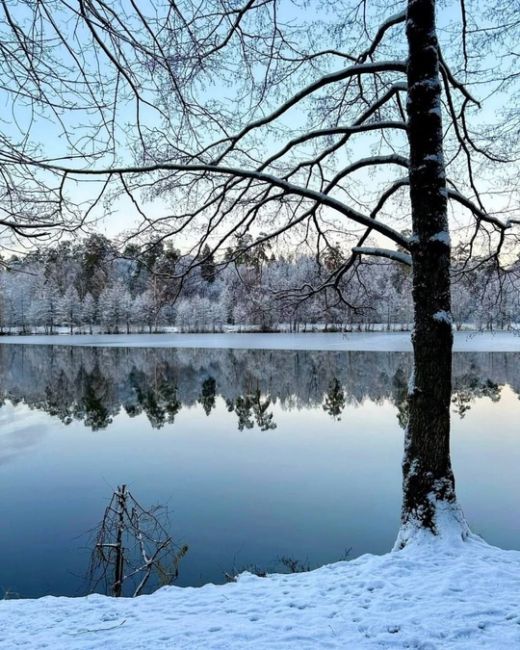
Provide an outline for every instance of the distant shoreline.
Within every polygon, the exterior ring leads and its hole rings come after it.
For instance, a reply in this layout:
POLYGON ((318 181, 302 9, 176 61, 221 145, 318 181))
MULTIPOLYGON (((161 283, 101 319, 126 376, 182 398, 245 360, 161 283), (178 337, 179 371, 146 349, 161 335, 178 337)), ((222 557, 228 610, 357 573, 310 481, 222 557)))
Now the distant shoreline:
MULTIPOLYGON (((330 332, 269 333, 253 332, 245 333, 235 332, 203 334, 170 332, 151 334, 134 333, 128 334, 101 334, 5 335, 0 337, 0 345, 48 345, 131 348, 129 347, 234 349, 344 351, 379 351, 412 352, 411 332, 330 332)), ((515 332, 491 332, 463 331, 454 333, 454 352, 520 352, 520 335, 515 332)))

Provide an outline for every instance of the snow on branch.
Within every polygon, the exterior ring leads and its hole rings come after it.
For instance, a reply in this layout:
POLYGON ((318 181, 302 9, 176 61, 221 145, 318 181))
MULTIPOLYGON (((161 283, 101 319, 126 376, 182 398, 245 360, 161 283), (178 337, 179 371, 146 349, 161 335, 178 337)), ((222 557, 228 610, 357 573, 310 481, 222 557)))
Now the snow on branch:
POLYGON ((219 164, 227 154, 232 151, 236 144, 250 132, 275 120, 304 99, 323 87, 354 77, 368 74, 372 75, 384 72, 391 72, 406 73, 406 61, 394 61, 390 60, 374 63, 367 63, 357 64, 329 74, 325 75, 293 95, 273 112, 248 124, 238 133, 213 144, 212 146, 229 142, 228 146, 223 151, 212 163, 219 164))
POLYGON ((395 25, 405 22, 407 13, 408 11, 404 10, 391 16, 380 25, 376 34, 370 46, 360 58, 360 60, 365 60, 372 55, 388 30, 395 25))
POLYGON ((348 136, 359 133, 364 133, 377 130, 380 131, 392 129, 406 131, 408 127, 404 121, 388 120, 367 123, 355 124, 351 126, 326 128, 308 132, 301 135, 291 140, 280 150, 268 158, 262 165, 262 169, 266 167, 283 156, 296 146, 312 140, 338 135, 348 136))
POLYGON ((448 188, 447 191, 448 198, 454 200, 468 209, 480 221, 484 221, 493 225, 502 231, 510 228, 513 222, 511 221, 504 222, 498 218, 489 214, 480 208, 469 199, 458 191, 448 188))
POLYGON ((445 74, 446 80, 450 83, 452 87, 459 91, 467 100, 473 103, 480 108, 481 106, 480 102, 472 96, 465 85, 461 82, 456 79, 451 70, 444 59, 442 54, 440 46, 438 50, 440 64, 442 70, 445 74))
MULTIPOLYGON (((69 177, 78 176, 102 176, 113 175, 122 176, 132 174, 145 174, 164 171, 175 171, 191 173, 207 173, 228 176, 233 178, 258 180, 272 187, 277 187, 283 190, 285 194, 293 194, 314 201, 319 205, 328 207, 345 216, 352 221, 375 230, 403 248, 408 248, 409 244, 408 239, 396 230, 385 224, 376 221, 323 192, 304 187, 267 173, 249 169, 238 168, 212 164, 201 164, 160 163, 151 165, 120 167, 95 170, 96 169, 75 169, 41 163, 40 167, 59 173, 66 173, 69 177)), ((282 230, 286 230, 295 224, 291 223, 282 230)))
POLYGON ((369 166, 374 166, 392 164, 408 168, 409 166, 409 162, 407 158, 397 154, 391 154, 387 155, 373 156, 361 159, 353 163, 337 174, 343 177, 362 168, 369 166))
POLYGON ((410 254, 403 252, 390 249, 367 247, 354 247, 352 250, 353 254, 379 257, 383 257, 404 264, 408 266, 412 266, 412 259, 410 254))

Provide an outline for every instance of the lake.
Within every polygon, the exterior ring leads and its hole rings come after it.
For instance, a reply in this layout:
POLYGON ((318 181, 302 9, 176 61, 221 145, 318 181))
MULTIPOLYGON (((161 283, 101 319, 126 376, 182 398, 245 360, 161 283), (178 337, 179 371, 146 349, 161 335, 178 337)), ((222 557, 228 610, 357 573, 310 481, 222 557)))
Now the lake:
MULTIPOLYGON (((117 485, 125 483, 142 504, 168 506, 170 532, 177 542, 189 545, 176 585, 194 585, 224 581, 224 574, 254 566, 262 570, 280 570, 280 557, 288 556, 314 567, 348 556, 389 551, 399 526, 403 426, 406 422, 406 390, 412 355, 406 352, 372 352, 74 347, 46 345, 0 345, 0 592, 23 597, 85 594, 93 531, 117 485)), ((518 497, 520 490, 520 352, 468 353, 454 354, 453 461, 459 498, 473 531, 499 547, 520 549, 518 497)))

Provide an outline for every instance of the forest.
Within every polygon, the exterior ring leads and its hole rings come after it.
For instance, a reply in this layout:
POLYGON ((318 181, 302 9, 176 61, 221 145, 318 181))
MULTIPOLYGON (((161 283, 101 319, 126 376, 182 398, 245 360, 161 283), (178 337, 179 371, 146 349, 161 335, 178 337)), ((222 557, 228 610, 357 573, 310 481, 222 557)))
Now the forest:
MULTIPOLYGON (((312 252, 279 251, 267 245, 239 255, 242 242, 238 241, 219 260, 208 250, 204 252, 204 263, 186 273, 193 261, 191 257, 181 255, 172 243, 148 245, 143 254, 136 245, 121 246, 101 235, 95 234, 77 243, 66 241, 49 248, 38 249, 23 256, 11 256, 0 269, 0 333, 101 333, 159 332, 171 327, 183 332, 216 332, 228 329, 260 331, 279 331, 409 329, 413 320, 411 293, 411 269, 393 260, 365 261, 356 268, 356 275, 343 281, 338 290, 324 290, 303 298, 294 292, 294 285, 320 285, 345 262, 338 246, 319 256, 312 252)), ((455 258, 452 270, 452 319, 455 327, 481 330, 514 329, 520 321, 519 261, 511 265, 506 273, 497 271, 496 266, 474 259, 469 271, 464 260, 455 258)))

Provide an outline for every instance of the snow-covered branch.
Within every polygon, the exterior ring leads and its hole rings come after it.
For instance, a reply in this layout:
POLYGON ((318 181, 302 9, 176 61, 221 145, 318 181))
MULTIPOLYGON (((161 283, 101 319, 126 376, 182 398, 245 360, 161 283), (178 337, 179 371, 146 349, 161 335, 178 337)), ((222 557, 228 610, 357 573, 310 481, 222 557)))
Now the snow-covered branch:
POLYGON ((352 252, 358 255, 362 255, 380 257, 399 262, 408 266, 412 266, 412 259, 410 254, 403 252, 390 249, 370 247, 353 247, 352 252))

